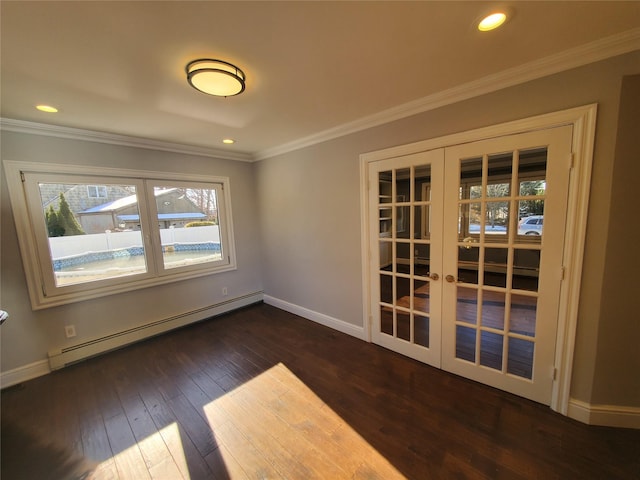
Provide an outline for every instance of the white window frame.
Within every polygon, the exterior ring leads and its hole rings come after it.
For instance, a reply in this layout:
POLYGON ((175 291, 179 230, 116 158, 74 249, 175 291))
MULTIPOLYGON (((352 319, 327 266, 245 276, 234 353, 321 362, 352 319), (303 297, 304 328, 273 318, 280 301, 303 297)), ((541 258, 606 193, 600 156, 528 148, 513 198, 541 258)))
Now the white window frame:
POLYGON ((36 310, 149 287, 237 269, 231 209, 231 195, 228 177, 81 166, 4 160, 4 167, 32 308, 36 310), (48 243, 48 237, 36 179, 45 179, 60 176, 68 178, 65 182, 74 181, 90 184, 103 184, 116 183, 136 185, 145 253, 147 260, 147 272, 138 274, 63 286, 56 286, 48 243), (164 269, 153 187, 160 184, 215 189, 218 194, 218 216, 222 254, 222 260, 174 268, 164 269))

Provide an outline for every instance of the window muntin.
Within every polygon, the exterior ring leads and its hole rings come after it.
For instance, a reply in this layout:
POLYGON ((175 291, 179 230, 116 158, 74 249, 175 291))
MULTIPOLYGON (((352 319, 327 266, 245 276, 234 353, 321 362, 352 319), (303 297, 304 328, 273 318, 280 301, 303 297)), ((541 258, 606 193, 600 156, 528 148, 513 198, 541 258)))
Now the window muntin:
POLYGON ((223 177, 142 172, 114 169, 41 164, 4 161, 14 215, 33 308, 38 309, 189 278, 235 269, 235 257, 229 203, 229 180, 223 177), (51 221, 52 213, 60 212, 60 193, 64 197, 62 210, 70 209, 76 226, 61 228, 51 221), (97 185, 104 187, 108 197, 101 202, 91 195, 97 185), (199 200, 206 211, 198 207, 199 200), (184 201, 191 196, 196 200, 184 201))

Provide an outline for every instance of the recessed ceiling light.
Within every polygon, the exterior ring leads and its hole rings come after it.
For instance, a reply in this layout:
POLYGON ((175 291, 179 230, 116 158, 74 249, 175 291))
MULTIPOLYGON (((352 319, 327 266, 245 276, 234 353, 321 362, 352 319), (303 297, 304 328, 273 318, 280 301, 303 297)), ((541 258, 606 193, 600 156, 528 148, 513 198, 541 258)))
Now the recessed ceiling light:
POLYGON ((58 111, 58 109, 52 106, 48 105, 37 105, 36 108, 37 109, 43 112, 52 113, 57 113, 58 111))
POLYGON ((233 144, 236 142, 232 139, 228 138, 224 139, 223 138, 223 143, 226 144, 233 144))
POLYGON ((489 15, 482 19, 478 25, 478 29, 481 31, 489 31, 497 28, 503 24, 506 20, 506 14, 502 12, 496 12, 489 15))

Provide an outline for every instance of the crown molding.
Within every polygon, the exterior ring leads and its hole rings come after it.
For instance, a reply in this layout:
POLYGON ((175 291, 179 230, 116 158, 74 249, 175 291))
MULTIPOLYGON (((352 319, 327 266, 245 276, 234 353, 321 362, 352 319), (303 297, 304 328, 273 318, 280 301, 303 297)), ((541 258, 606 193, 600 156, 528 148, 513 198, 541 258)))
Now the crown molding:
POLYGON ((391 108, 278 146, 260 151, 254 154, 234 152, 101 132, 4 118, 0 118, 0 130, 49 136, 126 146, 223 159, 249 162, 262 160, 395 121, 414 115, 544 77, 640 49, 640 28, 636 28, 530 62, 409 102, 391 108))
POLYGON ((79 140, 116 145, 163 151, 182 154, 201 156, 220 159, 251 162, 254 158, 249 154, 226 151, 143 138, 129 136, 54 125, 6 118, 0 118, 0 129, 5 131, 79 140))
POLYGON ((383 111, 279 146, 256 153, 255 160, 261 160, 381 125, 458 102, 568 70, 640 49, 640 27, 573 48, 484 77, 383 111))

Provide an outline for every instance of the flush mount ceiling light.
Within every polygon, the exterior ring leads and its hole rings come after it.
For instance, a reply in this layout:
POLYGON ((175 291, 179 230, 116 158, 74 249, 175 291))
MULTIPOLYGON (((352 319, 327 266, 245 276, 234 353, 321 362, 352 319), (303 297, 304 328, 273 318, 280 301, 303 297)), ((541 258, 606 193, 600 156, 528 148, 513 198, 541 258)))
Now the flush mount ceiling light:
POLYGON ((495 12, 485 17, 479 22, 478 26, 478 30, 483 31, 489 31, 497 28, 505 22, 507 17, 505 13, 501 12, 495 12))
POLYGON ((245 87, 245 75, 243 71, 235 65, 221 60, 209 59, 198 59, 187 64, 186 69, 188 83, 197 90, 210 95, 226 97, 237 95, 244 91, 245 87))

